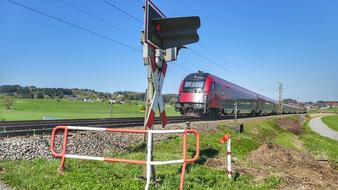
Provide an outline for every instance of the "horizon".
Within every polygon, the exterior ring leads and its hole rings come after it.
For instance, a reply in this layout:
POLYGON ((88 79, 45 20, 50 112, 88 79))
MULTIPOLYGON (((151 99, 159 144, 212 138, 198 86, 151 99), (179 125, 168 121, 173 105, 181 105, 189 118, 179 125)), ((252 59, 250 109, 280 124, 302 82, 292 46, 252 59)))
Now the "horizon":
MULTIPOLYGON (((201 17, 201 26, 199 30, 200 43, 188 45, 188 49, 181 49, 177 62, 169 62, 163 92, 177 94, 181 82, 187 74, 201 70, 210 73, 247 89, 275 100, 277 96, 277 81, 284 83, 284 97, 304 102, 324 100, 338 100, 338 76, 336 72, 338 68, 338 22, 337 1, 310 1, 302 0, 295 2, 291 0, 268 2, 262 0, 252 1, 247 0, 237 1, 217 1, 207 4, 201 1, 196 1, 193 6, 189 1, 173 1, 155 0, 155 4, 169 17, 184 15, 196 15, 201 17)), ((100 1, 87 2, 63 0, 59 1, 26 0, 14 0, 16 2, 56 17, 107 37, 112 40, 106 40, 79 29, 52 19, 7 1, 0 1, 0 25, 3 30, 0 36, 0 84, 17 84, 24 86, 52 87, 90 89, 103 92, 126 91, 144 92, 147 84, 147 70, 143 63, 139 35, 143 27, 143 16, 142 3, 136 0, 120 1, 107 0, 128 13, 131 17, 100 1), (125 47, 111 41, 116 40, 131 47, 125 47)))

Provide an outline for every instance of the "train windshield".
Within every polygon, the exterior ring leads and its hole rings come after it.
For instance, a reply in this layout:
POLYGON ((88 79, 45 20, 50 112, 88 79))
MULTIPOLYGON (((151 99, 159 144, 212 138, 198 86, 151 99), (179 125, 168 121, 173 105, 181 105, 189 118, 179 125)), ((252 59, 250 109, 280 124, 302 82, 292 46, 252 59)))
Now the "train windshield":
POLYGON ((186 92, 195 92, 195 93, 199 92, 203 92, 204 85, 204 81, 202 80, 197 80, 191 81, 187 80, 187 82, 186 80, 183 86, 183 91, 186 92))

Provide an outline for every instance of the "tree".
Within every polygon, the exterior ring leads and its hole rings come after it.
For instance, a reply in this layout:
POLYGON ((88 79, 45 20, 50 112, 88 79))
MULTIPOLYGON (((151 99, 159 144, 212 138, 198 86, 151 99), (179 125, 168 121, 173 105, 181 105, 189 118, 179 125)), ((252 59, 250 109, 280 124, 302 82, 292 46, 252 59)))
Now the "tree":
POLYGON ((169 101, 170 106, 171 105, 174 105, 177 100, 177 98, 175 97, 171 97, 169 101))
POLYGON ((14 105, 15 101, 15 98, 10 96, 5 96, 2 101, 2 105, 7 109, 5 110, 11 110, 13 105, 14 105))

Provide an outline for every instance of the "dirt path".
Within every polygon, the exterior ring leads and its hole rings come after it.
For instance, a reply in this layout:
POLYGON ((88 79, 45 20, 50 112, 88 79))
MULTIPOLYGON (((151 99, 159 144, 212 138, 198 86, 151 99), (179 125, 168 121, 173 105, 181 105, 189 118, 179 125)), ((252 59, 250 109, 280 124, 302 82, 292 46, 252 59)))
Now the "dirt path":
POLYGON ((315 117, 310 120, 309 125, 312 130, 316 132, 322 136, 323 136, 336 140, 338 140, 338 132, 335 131, 330 128, 325 124, 322 122, 321 118, 325 116, 317 116, 319 117, 315 117))

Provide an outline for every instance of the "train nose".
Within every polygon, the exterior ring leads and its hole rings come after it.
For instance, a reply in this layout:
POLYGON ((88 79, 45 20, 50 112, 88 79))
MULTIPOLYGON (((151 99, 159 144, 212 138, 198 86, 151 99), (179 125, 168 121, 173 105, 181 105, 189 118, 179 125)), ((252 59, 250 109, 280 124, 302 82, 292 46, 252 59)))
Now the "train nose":
POLYGON ((186 103, 205 103, 206 97, 207 96, 203 93, 182 93, 180 97, 179 98, 179 102, 186 103))

